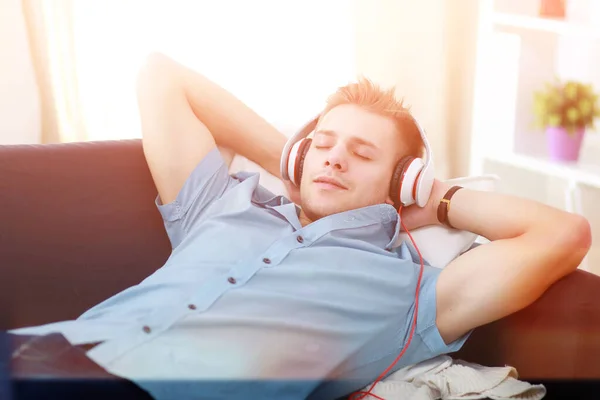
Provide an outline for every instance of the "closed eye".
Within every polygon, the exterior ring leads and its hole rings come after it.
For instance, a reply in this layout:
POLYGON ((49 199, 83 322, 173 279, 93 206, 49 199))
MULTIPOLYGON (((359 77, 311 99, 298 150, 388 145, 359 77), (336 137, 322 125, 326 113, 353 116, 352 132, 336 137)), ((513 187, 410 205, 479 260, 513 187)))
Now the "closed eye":
POLYGON ((372 158, 369 152, 365 151, 361 149, 362 150, 356 151, 354 151, 353 154, 359 158, 365 160, 371 160, 372 158))
POLYGON ((356 156, 361 159, 366 160, 370 160, 372 159, 366 156, 360 155, 362 154, 355 153, 356 156))

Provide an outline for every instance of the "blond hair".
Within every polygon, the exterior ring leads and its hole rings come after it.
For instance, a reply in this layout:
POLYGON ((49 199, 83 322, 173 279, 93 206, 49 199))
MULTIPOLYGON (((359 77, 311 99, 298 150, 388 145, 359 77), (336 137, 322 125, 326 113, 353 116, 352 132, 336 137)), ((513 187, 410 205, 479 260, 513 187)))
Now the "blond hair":
POLYGON ((424 151, 424 145, 421 136, 417 127, 412 120, 409 107, 405 107, 403 99, 398 100, 395 95, 395 87, 385 90, 370 80, 364 77, 360 77, 357 81, 341 87, 327 99, 327 103, 321 114, 320 120, 328 112, 336 106, 347 104, 351 104, 356 105, 382 116, 390 118, 393 120, 401 137, 402 142, 406 147, 400 156, 410 155, 416 157, 423 157, 424 151))

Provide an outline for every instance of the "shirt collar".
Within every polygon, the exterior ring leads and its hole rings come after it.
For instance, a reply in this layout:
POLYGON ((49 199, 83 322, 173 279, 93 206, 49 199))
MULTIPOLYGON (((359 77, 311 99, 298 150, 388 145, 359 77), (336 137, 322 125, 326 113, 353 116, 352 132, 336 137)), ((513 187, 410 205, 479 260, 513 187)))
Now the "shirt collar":
POLYGON ((283 195, 276 195, 261 186, 257 186, 253 194, 253 202, 258 204, 266 208, 274 210, 289 222, 293 226, 295 230, 301 230, 302 226, 299 219, 300 212, 300 208, 283 195))
POLYGON ((330 215, 320 219, 312 223, 306 227, 323 234, 335 231, 338 236, 365 241, 383 249, 391 250, 396 242, 399 235, 399 216, 394 207, 388 204, 377 204, 330 215))
POLYGON ((288 221, 296 230, 301 230, 305 232, 305 236, 309 235, 317 238, 333 231, 339 236, 362 240, 387 250, 391 250, 397 241, 399 234, 400 219, 397 211, 394 207, 386 203, 373 205, 329 215, 302 227, 299 218, 300 208, 285 196, 275 194, 258 185, 258 174, 253 174, 257 184, 257 188, 253 195, 253 202, 275 211, 288 221))
POLYGON ((313 222, 303 228, 299 220, 300 208, 284 196, 276 196, 264 204, 265 207, 273 209, 281 215, 297 230, 301 229, 312 236, 319 237, 336 230, 337 236, 362 240, 388 250, 392 249, 399 236, 399 215, 393 206, 386 204, 377 204, 330 215, 313 222))

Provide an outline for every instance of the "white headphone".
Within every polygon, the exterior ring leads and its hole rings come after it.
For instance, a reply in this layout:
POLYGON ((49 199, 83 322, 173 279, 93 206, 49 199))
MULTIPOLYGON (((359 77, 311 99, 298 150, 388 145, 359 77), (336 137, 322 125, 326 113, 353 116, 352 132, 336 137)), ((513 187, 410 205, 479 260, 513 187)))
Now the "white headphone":
MULTIPOLYGON (((413 116, 407 113, 417 127, 425 147, 426 155, 426 160, 411 156, 405 156, 397 163, 392 176, 389 192, 391 198, 394 202, 395 207, 408 206, 415 203, 420 207, 425 207, 429 198, 435 177, 431 150, 423 129, 413 116)), ((319 114, 288 139, 282 152, 280 167, 280 172, 283 179, 290 182, 299 188, 301 180, 304 160, 313 140, 307 137, 315 130, 319 120, 319 114)))

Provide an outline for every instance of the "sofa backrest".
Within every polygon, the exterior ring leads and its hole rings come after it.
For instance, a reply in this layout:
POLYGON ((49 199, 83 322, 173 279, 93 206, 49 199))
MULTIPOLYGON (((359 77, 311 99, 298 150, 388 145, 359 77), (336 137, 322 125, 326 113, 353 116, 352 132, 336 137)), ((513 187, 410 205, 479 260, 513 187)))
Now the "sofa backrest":
POLYGON ((0 145, 0 309, 11 328, 34 325, 77 317, 88 308, 126 288, 139 282, 164 264, 170 254, 171 248, 160 216, 154 202, 157 193, 144 157, 140 139, 39 145, 0 145))

